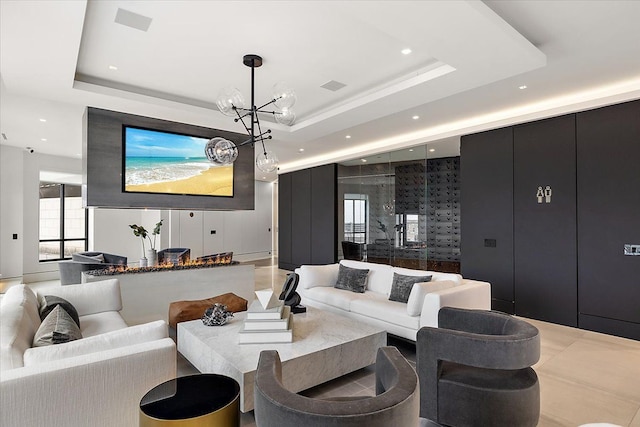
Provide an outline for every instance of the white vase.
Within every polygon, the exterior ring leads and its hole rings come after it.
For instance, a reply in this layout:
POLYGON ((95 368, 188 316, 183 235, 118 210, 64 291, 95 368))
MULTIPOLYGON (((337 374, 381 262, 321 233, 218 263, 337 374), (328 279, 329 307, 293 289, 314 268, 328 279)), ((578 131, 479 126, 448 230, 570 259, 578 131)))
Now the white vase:
POLYGON ((147 267, 147 263, 148 261, 146 257, 144 257, 140 259, 139 263, 139 267, 144 268, 142 267, 147 267))
POLYGON ((147 266, 151 267, 156 266, 157 264, 157 251, 154 249, 150 249, 146 250, 146 257, 148 260, 147 266))

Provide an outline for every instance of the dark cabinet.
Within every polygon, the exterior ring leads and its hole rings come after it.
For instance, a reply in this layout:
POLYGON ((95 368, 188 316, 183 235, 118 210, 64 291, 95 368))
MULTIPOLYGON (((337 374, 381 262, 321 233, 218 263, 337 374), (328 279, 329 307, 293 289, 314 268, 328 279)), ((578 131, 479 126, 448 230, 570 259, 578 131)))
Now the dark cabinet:
POLYGON ((279 267, 283 269, 292 270, 303 264, 326 264, 335 262, 337 258, 337 222, 336 199, 337 169, 335 164, 331 164, 314 168, 279 175, 278 216, 279 227, 278 240, 278 258, 279 267))
POLYGON ((463 136, 461 140, 461 203, 461 272, 464 277, 491 282, 492 308, 514 314, 513 224, 513 128, 504 128, 476 134, 463 136))
POLYGON ((568 115, 516 126, 514 128, 514 194, 513 202, 514 220, 514 257, 515 313, 522 316, 577 327, 576 181, 576 152, 575 115, 568 115))

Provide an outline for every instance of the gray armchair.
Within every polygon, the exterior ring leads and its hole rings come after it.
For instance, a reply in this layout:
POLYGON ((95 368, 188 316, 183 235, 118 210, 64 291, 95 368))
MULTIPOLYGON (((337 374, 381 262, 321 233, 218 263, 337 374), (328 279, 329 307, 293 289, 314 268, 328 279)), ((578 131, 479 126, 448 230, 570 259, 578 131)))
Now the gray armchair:
POLYGON ((82 272, 103 269, 127 266, 127 257, 101 252, 81 252, 72 254, 72 260, 68 261, 62 261, 58 263, 60 274, 61 285, 77 284, 81 283, 82 272))
POLYGON ((254 410, 256 425, 260 427, 312 427, 331 426, 335 427, 354 426, 380 427, 397 426, 417 426, 419 408, 417 375, 411 366, 395 347, 383 347, 378 350, 376 362, 376 397, 351 397, 327 399, 313 399, 291 392, 284 388, 281 382, 282 370, 280 359, 276 350, 266 350, 261 352, 255 377, 254 398, 254 410))
POLYGON ((539 418, 540 398, 538 378, 532 367, 540 358, 540 341, 538 329, 526 322, 506 314, 492 311, 473 310, 444 307, 439 312, 439 328, 424 327, 419 330, 416 343, 417 361, 417 370, 420 381, 420 416, 436 423, 455 427, 470 426, 536 426, 539 418))

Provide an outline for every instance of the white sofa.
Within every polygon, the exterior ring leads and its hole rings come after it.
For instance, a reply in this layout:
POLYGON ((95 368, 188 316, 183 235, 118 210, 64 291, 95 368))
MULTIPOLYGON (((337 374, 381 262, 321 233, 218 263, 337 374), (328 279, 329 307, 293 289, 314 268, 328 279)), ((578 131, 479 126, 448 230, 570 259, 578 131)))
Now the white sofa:
POLYGON ((34 336, 41 322, 38 310, 39 297, 28 286, 18 285, 8 289, 0 304, 0 424, 4 427, 44 426, 89 427, 138 426, 139 402, 143 395, 153 387, 176 376, 176 347, 172 339, 168 337, 167 324, 163 321, 128 327, 119 313, 122 307, 119 284, 117 279, 88 284, 72 285, 47 290, 44 294, 58 296, 67 300, 76 308, 80 319, 81 339, 62 344, 31 348, 34 336))
POLYGON ((343 260, 339 262, 346 267, 369 270, 365 293, 360 293, 334 288, 338 276, 339 264, 321 265, 304 265, 294 271, 299 274, 298 292, 302 298, 302 304, 323 309, 341 314, 373 324, 386 329, 388 333, 415 341, 418 329, 425 326, 438 327, 438 310, 445 306, 474 309, 491 309, 491 292, 489 283, 465 279, 460 274, 415 270, 357 261, 343 260), (398 302, 389 300, 394 273, 407 276, 432 276, 431 282, 417 283, 413 286, 407 303, 398 302))

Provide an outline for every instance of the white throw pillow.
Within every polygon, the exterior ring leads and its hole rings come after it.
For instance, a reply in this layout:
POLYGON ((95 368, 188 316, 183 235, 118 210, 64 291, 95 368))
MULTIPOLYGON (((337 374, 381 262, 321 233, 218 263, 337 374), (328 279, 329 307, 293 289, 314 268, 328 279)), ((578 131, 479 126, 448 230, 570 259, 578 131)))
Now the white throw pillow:
POLYGON ((339 268, 339 264, 330 264, 328 265, 303 265, 297 270, 300 276, 299 287, 306 289, 317 287, 332 287, 336 284, 339 268))
POLYGON ((407 314, 410 316, 420 316, 422 310, 425 297, 429 293, 438 291, 454 287, 457 284, 453 281, 446 281, 442 280, 440 281, 420 282, 414 284, 410 293, 407 303, 407 314))
POLYGON ((139 325, 137 325, 114 331, 77 340, 66 343, 51 346, 30 348, 25 351, 24 356, 24 366, 31 366, 47 362, 104 351, 136 344, 158 340, 168 336, 167 325, 165 321, 161 320, 139 325))

